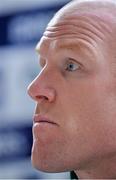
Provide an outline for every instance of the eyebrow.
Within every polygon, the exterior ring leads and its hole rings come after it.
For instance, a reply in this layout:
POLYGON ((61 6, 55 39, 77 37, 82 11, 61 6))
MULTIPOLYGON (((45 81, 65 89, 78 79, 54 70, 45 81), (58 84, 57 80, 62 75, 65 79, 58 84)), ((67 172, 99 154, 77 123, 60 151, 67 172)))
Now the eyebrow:
MULTIPOLYGON (((55 49, 59 49, 57 50, 63 49, 67 49, 73 51, 73 50, 77 50, 78 48, 78 50, 82 49, 82 47, 84 43, 80 42, 81 41, 76 42, 72 41, 74 42, 68 42, 57 44, 55 45, 55 49)), ((41 47, 41 45, 39 41, 35 48, 35 49, 39 54, 41 47)), ((43 46, 46 44, 42 45, 43 46)))
POLYGON ((82 45, 78 42, 77 44, 77 42, 73 43, 75 42, 71 42, 69 43, 64 43, 56 46, 56 47, 58 50, 65 49, 73 51, 77 51, 78 49, 78 51, 82 49, 82 45))
MULTIPOLYGON (((95 49, 92 48, 94 48, 90 42, 86 40, 82 39, 78 39, 78 41, 74 41, 73 39, 73 41, 58 43, 60 42, 56 43, 55 42, 54 48, 56 52, 65 50, 68 51, 75 53, 79 53, 78 54, 82 55, 82 54, 87 56, 91 56, 95 58, 96 56, 95 49)), ((49 42, 48 45, 45 43, 44 44, 38 43, 35 49, 38 54, 40 55, 43 50, 43 48, 47 45, 49 48, 49 42)))
POLYGON ((95 50, 92 48, 94 48, 91 43, 85 40, 83 40, 83 42, 79 40, 77 41, 79 42, 73 42, 75 41, 71 42, 63 43, 61 45, 61 43, 55 47, 58 51, 60 50, 64 50, 64 49, 72 52, 76 52, 81 54, 85 54, 86 55, 87 53, 87 56, 89 52, 90 55, 97 56, 95 54, 95 50))

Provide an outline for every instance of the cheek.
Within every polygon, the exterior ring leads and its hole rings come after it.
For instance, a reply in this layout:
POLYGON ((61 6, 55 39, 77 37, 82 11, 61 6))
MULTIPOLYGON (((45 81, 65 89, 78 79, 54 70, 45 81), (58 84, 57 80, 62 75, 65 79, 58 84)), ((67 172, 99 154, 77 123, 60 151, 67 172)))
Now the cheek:
POLYGON ((92 137, 94 132, 98 134, 101 131, 103 131, 104 124, 104 120, 106 117, 107 107, 104 102, 106 98, 106 96, 102 93, 102 89, 101 92, 101 94, 99 89, 93 88, 91 84, 88 85, 90 86, 86 85, 85 87, 79 86, 76 89, 78 90, 72 89, 71 91, 72 93, 71 94, 67 92, 64 97, 63 102, 65 102, 66 107, 65 105, 64 114, 66 115, 66 119, 68 119, 66 123, 66 128, 71 131, 72 129, 72 134, 74 131, 79 133, 78 134, 78 135, 87 137, 87 134, 91 140, 92 137))
MULTIPOLYGON (((116 114, 115 105, 112 109, 113 104, 116 104, 116 103, 113 103, 108 90, 103 83, 104 82, 101 82, 101 86, 99 82, 99 86, 93 83, 85 84, 85 86, 79 85, 78 86, 78 87, 71 90, 72 93, 67 92, 66 96, 65 97, 64 101, 66 105, 65 113, 67 117, 68 120, 66 124, 67 131, 72 135, 70 136, 76 136, 77 138, 78 143, 82 143, 80 144, 85 147, 90 147, 88 146, 94 147, 94 150, 100 148, 100 149, 106 147, 104 146, 109 144, 109 148, 110 146, 111 148, 112 136, 114 140, 114 136, 116 127, 116 123, 115 122, 111 123, 116 118, 114 118, 116 114), (69 98, 65 98, 67 96, 69 98)), ((113 147, 113 142, 112 145, 113 147)))
POLYGON ((89 80, 85 80, 88 82, 83 81, 78 83, 77 85, 75 82, 75 86, 73 89, 73 85, 70 85, 70 86, 64 94, 66 95, 63 98, 64 103, 65 101, 66 109, 67 113, 70 112, 70 115, 76 117, 77 119, 79 118, 84 120, 80 123, 82 123, 86 121, 88 122, 91 121, 91 123, 95 123, 96 122, 92 120, 96 119, 94 118, 98 119, 103 116, 106 114, 109 107, 107 105, 106 101, 109 101, 108 97, 109 95, 107 92, 107 88, 105 88, 105 84, 103 84, 103 82, 93 79, 89 80), (98 82, 100 83, 97 83, 98 82), (104 113, 105 111, 105 114, 104 113))

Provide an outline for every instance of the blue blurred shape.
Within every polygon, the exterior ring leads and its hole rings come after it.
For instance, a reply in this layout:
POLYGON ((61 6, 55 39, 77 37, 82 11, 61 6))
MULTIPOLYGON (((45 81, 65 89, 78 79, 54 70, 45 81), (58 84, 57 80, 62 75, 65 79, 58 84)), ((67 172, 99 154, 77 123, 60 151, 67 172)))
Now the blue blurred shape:
POLYGON ((26 157, 30 156, 32 143, 32 132, 31 123, 30 125, 22 126, 14 126, 7 127, 7 126, 2 128, 1 126, 0 129, 0 163, 6 163, 10 161, 13 161, 21 159, 25 157, 26 157))

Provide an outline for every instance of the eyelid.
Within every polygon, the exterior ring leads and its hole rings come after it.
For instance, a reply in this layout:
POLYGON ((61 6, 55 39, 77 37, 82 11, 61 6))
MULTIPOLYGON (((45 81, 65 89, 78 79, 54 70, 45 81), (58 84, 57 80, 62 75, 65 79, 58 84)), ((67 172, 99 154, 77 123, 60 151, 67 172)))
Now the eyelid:
POLYGON ((67 64, 69 62, 73 62, 79 64, 81 66, 83 66, 82 63, 81 63, 75 59, 71 58, 68 58, 67 60, 67 64))

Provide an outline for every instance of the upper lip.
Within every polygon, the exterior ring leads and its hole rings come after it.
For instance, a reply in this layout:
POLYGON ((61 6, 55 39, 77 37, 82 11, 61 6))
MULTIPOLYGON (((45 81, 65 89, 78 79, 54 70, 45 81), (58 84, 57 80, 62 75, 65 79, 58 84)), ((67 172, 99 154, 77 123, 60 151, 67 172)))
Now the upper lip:
POLYGON ((59 125, 58 124, 47 117, 43 115, 35 114, 33 118, 34 123, 43 123, 41 122, 45 123, 43 122, 50 123, 55 125, 59 125))

